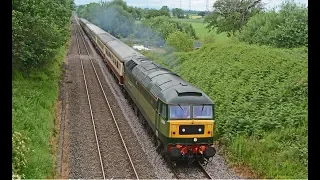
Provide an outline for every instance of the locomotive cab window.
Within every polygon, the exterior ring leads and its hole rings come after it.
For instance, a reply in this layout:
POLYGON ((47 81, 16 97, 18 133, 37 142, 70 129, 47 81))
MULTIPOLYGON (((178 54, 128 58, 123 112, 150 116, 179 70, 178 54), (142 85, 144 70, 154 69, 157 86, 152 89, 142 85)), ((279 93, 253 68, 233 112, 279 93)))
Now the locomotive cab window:
POLYGON ((212 119, 213 117, 213 106, 211 105, 197 105, 193 106, 193 118, 196 119, 212 119))
POLYGON ((191 117, 191 109, 190 105, 171 105, 170 108, 170 119, 190 119, 191 117))

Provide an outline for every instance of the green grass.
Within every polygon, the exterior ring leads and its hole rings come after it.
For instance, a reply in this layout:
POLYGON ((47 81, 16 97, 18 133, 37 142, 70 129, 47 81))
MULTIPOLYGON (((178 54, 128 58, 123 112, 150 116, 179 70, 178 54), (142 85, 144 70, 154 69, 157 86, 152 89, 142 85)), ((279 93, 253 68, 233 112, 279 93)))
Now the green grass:
POLYGON ((214 100, 216 109, 215 120, 217 124, 215 137, 221 142, 226 145, 225 152, 231 164, 244 164, 261 177, 268 178, 297 178, 304 179, 308 177, 308 66, 308 54, 304 48, 294 49, 282 49, 228 41, 222 41, 205 45, 198 50, 186 53, 160 54, 144 53, 157 62, 179 74, 183 78, 202 90, 214 100))
POLYGON ((308 160, 307 133, 307 124, 305 124, 299 128, 292 128, 288 127, 282 130, 277 130, 265 133, 263 135, 261 139, 250 137, 238 136, 234 138, 226 149, 228 156, 233 163, 239 165, 246 164, 253 168, 256 174, 265 178, 286 179, 291 179, 295 178, 302 179, 306 179, 308 175, 308 160))
POLYGON ((23 76, 20 72, 16 71, 13 72, 12 88, 13 95, 12 100, 12 123, 13 131, 19 132, 29 139, 26 144, 32 150, 27 153, 25 157, 27 161, 26 166, 22 171, 27 179, 33 178, 38 179, 54 177, 55 157, 51 152, 52 148, 49 142, 54 133, 55 106, 58 98, 58 83, 62 69, 61 70, 61 65, 66 52, 66 47, 61 47, 58 52, 58 53, 50 63, 39 69, 35 70, 27 77, 23 76))
POLYGON ((214 31, 208 32, 210 31, 206 28, 206 24, 204 22, 203 24, 203 19, 176 19, 178 18, 174 19, 177 20, 181 22, 189 23, 192 25, 196 32, 197 37, 199 37, 199 40, 203 43, 208 36, 213 36, 215 41, 218 42, 225 41, 229 40, 229 39, 226 34, 227 33, 219 33, 219 34, 214 31))

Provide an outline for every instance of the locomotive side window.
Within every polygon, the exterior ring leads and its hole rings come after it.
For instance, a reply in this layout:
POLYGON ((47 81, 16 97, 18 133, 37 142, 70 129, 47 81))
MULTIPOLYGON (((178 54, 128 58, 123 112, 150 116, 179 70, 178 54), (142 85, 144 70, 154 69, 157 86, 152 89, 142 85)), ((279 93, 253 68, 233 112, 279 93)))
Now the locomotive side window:
POLYGON ((165 119, 167 119, 167 108, 166 104, 162 103, 160 104, 162 104, 161 107, 161 116, 165 119))

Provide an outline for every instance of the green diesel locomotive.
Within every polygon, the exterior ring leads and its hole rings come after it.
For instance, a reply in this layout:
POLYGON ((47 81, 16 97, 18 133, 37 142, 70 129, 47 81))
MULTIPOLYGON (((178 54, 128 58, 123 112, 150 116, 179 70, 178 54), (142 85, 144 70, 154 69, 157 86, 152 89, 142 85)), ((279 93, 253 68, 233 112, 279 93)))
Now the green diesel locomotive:
POLYGON ((205 93, 184 80, 176 74, 149 59, 103 30, 84 19, 80 19, 80 24, 100 52, 112 72, 117 78, 126 98, 133 102, 133 106, 137 115, 140 115, 141 122, 152 130, 153 138, 157 145, 157 149, 168 155, 172 161, 187 160, 192 163, 195 160, 205 162, 215 155, 216 151, 213 145, 214 125, 214 103, 205 93))

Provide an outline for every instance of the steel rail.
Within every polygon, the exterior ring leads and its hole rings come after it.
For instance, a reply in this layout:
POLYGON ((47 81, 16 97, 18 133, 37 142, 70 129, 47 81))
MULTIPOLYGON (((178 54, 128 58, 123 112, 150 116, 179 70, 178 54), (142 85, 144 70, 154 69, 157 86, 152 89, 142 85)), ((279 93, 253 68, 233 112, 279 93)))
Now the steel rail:
POLYGON ((205 175, 208 179, 213 179, 204 168, 200 162, 198 162, 198 164, 200 167, 200 168, 205 175))
MULTIPOLYGON (((201 168, 201 172, 205 175, 207 179, 213 179, 204 168, 199 161, 197 164, 198 165, 197 168, 198 166, 200 170, 201 168)), ((181 179, 178 172, 176 171, 175 167, 174 167, 171 165, 170 165, 172 172, 174 175, 176 179, 181 179)), ((189 179, 188 177, 187 179, 189 179)))
MULTIPOLYGON (((91 118, 93 126, 96 142, 99 156, 103 178, 106 179, 105 176, 103 163, 100 150, 99 143, 97 136, 97 132, 96 131, 94 118, 91 104, 90 97, 88 90, 88 86, 87 85, 85 73, 84 71, 82 59, 80 57, 81 53, 79 40, 77 35, 77 31, 75 31, 76 33, 76 37, 78 48, 78 52, 81 64, 82 71, 85 85, 87 97, 90 109, 91 118)), ((77 19, 76 21, 79 26, 77 19)), ((80 32, 80 37, 81 35, 81 30, 80 32)))
POLYGON ((92 59, 89 52, 85 42, 83 33, 81 29, 81 27, 78 28, 80 28, 80 32, 82 39, 84 45, 90 60, 90 62, 94 70, 95 74, 100 86, 100 88, 102 91, 105 99, 107 103, 108 107, 110 111, 114 122, 116 126, 121 139, 124 147, 128 156, 129 159, 134 172, 137 179, 139 179, 139 178, 134 165, 132 161, 132 159, 128 151, 127 147, 125 143, 122 135, 117 122, 111 107, 108 98, 106 96, 105 92, 103 88, 100 80, 94 65, 93 64, 92 59))

